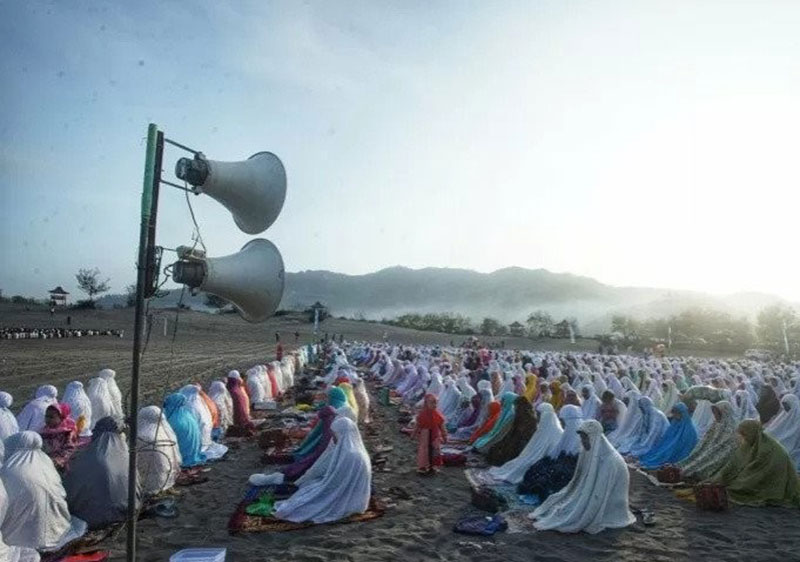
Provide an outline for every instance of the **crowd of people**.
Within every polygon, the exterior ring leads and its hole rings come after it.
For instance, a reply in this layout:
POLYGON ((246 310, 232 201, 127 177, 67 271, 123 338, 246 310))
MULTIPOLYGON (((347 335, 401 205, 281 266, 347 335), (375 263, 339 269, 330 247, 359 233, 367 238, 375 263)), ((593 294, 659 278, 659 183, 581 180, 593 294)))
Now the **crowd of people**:
MULTIPOLYGON (((514 487, 529 507, 533 526, 542 530, 595 533, 632 524, 636 520, 629 506, 629 468, 649 471, 676 470, 683 481, 723 487, 734 503, 754 506, 779 505, 800 507, 800 364, 568 353, 532 353, 503 350, 397 346, 389 344, 348 344, 326 341, 287 353, 280 360, 248 369, 243 376, 236 370, 206 386, 191 383, 166 396, 161 405, 148 405, 139 410, 137 506, 175 486, 179 479, 227 453, 223 437, 256 437, 255 410, 276 410, 291 388, 292 406, 308 414, 311 423, 298 428, 303 436, 282 465, 248 479, 254 488, 292 484, 297 491, 265 509, 268 516, 296 523, 328 523, 367 511, 372 495, 372 464, 359 429, 371 422, 367 380, 387 394, 383 397, 412 414, 402 431, 417 440, 417 472, 436 475, 449 455, 471 455, 484 461, 483 478, 514 487), (298 379, 307 392, 302 405, 296 395, 298 379), (316 367, 297 379, 311 361, 316 367)), ((70 381, 60 398, 58 388, 43 384, 15 416, 11 394, 0 393, 0 560, 38 560, 39 552, 53 552, 87 532, 124 521, 128 507, 128 447, 123 399, 113 370, 104 369, 86 383, 70 381)))
POLYGON ((46 328, 18 327, 4 327, 0 329, 0 339, 12 340, 25 339, 49 339, 76 338, 94 336, 101 336, 124 337, 124 330, 108 329, 85 329, 52 327, 46 328))
MULTIPOLYGON (((34 562, 40 560, 40 553, 58 551, 91 530, 102 529, 124 521, 128 510, 128 460, 129 454, 123 398, 112 369, 103 369, 85 385, 80 381, 69 382, 60 399, 58 389, 51 385, 42 385, 16 415, 12 412, 13 398, 8 392, 0 392, 0 560, 11 562, 34 562)), ((224 436, 254 436, 256 428, 250 409, 279 398, 293 386, 295 373, 304 367, 314 348, 301 349, 267 365, 256 365, 246 372, 246 380, 236 371, 229 372, 225 381, 214 380, 205 391, 200 384, 190 384, 166 396, 162 405, 147 405, 137 412, 138 429, 137 510, 147 501, 171 489, 181 476, 225 455, 228 449, 221 441, 224 436)), ((332 430, 346 443, 348 428, 337 424, 332 430)))
POLYGON ((770 363, 747 360, 713 360, 568 353, 544 353, 375 345, 353 346, 348 352, 354 363, 368 369, 407 408, 418 412, 406 430, 418 439, 418 470, 422 473, 436 472, 445 462, 442 446, 482 456, 489 466, 488 473, 496 482, 515 484, 519 493, 531 496, 530 505, 538 505, 530 514, 537 529, 595 533, 604 529, 627 526, 635 520, 628 506, 629 467, 652 472, 669 468, 679 474, 679 481, 723 487, 733 503, 755 506, 776 505, 800 507, 800 363, 770 363))

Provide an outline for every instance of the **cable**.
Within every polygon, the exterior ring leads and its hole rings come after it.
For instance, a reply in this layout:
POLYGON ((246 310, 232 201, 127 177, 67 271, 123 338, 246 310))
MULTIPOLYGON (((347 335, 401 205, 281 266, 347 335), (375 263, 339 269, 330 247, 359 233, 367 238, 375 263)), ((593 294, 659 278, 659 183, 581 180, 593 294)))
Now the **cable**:
MULTIPOLYGON (((197 234, 197 239, 202 247, 204 251, 207 251, 201 235, 200 231, 193 209, 189 196, 189 192, 185 190, 184 194, 194 226, 195 230, 197 234)), ((185 181, 184 185, 188 185, 185 181)))

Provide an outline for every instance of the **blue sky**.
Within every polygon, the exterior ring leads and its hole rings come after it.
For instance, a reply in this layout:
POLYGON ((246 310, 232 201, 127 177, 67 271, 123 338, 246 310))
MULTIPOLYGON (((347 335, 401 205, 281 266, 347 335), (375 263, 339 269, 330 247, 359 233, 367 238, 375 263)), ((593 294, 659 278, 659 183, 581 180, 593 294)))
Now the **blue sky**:
MULTIPOLYGON (((462 267, 486 271, 512 265, 589 275, 612 284, 674 287, 722 293, 757 289, 800 301, 800 262, 797 258, 798 140, 800 125, 800 3, 760 1, 581 2, 560 0, 549 2, 0 2, 0 191, 0 287, 7 294, 41 295, 57 283, 74 292, 74 274, 80 267, 99 267, 117 292, 134 280, 145 128, 152 120, 170 137, 200 149, 211 159, 238 160, 265 149, 280 155, 290 182, 286 203, 277 223, 263 235, 279 245, 288 270, 321 269, 360 274, 392 265, 462 267)), ((250 238, 237 230, 226 210, 206 197, 192 198, 210 256, 233 253, 250 238)), ((191 241, 192 226, 182 193, 169 189, 162 191, 158 243, 171 248, 191 241)), ((181 154, 171 149, 164 158, 167 172, 181 154)))

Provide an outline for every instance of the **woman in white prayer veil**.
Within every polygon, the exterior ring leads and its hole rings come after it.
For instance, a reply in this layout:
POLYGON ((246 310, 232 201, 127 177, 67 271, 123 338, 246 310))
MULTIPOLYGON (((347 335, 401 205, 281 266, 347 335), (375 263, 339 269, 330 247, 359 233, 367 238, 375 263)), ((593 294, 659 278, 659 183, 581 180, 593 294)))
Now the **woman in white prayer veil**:
POLYGON ((354 514, 363 513, 367 510, 371 493, 371 461, 362 441, 357 425, 347 418, 339 417, 331 425, 332 439, 323 453, 307 472, 295 482, 299 488, 289 499, 275 503, 275 518, 296 522, 326 523, 339 520, 354 514))
POLYGON ((595 387, 591 384, 584 384, 581 388, 581 398, 583 399, 583 403, 581 406, 583 420, 594 419, 598 417, 600 408, 602 404, 595 392, 595 387))
POLYGON ((258 367, 252 367, 246 371, 246 385, 248 394, 250 398, 251 404, 255 405, 263 403, 268 399, 263 385, 258 367))
POLYGON ((607 385, 608 389, 612 391, 615 395, 615 396, 619 398, 625 395, 625 390, 622 384, 616 374, 612 373, 607 376, 607 385))
POLYGON ((292 387, 294 384, 294 362, 291 357, 287 355, 282 360, 280 364, 283 375, 288 382, 287 387, 292 387))
POLYGON ((66 500, 66 493, 59 475, 50 459, 42 450, 42 440, 40 435, 31 431, 23 431, 8 438, 5 442, 6 457, 0 472, 0 477, 8 493, 8 511, 0 529, 6 544, 44 551, 54 551, 86 533, 87 526, 85 522, 70 515, 66 500))
POLYGON ((566 533, 586 532, 594 535, 608 528, 621 528, 633 524, 636 520, 629 508, 628 500, 629 486, 629 473, 624 460, 605 438, 601 424, 595 420, 585 420, 579 428, 582 446, 573 478, 566 487, 551 496, 530 515, 537 530, 553 530, 566 533))
POLYGON ((19 426, 17 420, 10 409, 13 403, 13 397, 8 392, 0 392, 0 441, 4 440, 10 436, 19 432, 19 426))
POLYGON ((592 379, 592 383, 595 390, 595 395, 599 397, 603 395, 603 394, 608 388, 604 379, 601 374, 589 374, 592 379))
POLYGON ((461 400, 461 394, 454 380, 450 376, 446 376, 444 380, 444 389, 439 397, 439 406, 438 408, 442 415, 447 419, 457 410, 461 400))
MULTIPOLYGON (((6 545, 0 532, 0 561, 7 562, 40 562, 40 557, 37 551, 31 548, 12 546, 6 545)), ((7 516, 8 510, 8 495, 1 479, 0 482, 0 529, 7 516)), ((0 467, 3 463, 0 459, 0 467)), ((0 445, 1 450, 3 445, 0 445)))
POLYGON ((117 418, 124 418, 124 413, 122 399, 122 394, 116 381, 116 373, 113 369, 105 368, 98 372, 97 376, 104 379, 107 384, 109 393, 112 400, 113 412, 113 416, 117 418))
POLYGON ((144 496, 156 495, 161 492, 172 488, 181 469, 182 461, 176 436, 160 408, 156 406, 148 406, 140 409, 138 416, 138 443, 138 467, 141 489, 144 496))
POLYGON ((80 431, 79 435, 82 437, 91 437, 92 433, 92 409, 90 400, 84 389, 83 383, 76 381, 71 381, 66 387, 62 401, 70 406, 71 415, 80 431))
POLYGON ((97 422, 106 417, 113 417, 114 406, 106 380, 99 377, 90 380, 87 395, 90 398, 92 414, 91 428, 93 429, 97 422))
POLYGON ((432 394, 438 398, 444 389, 444 385, 442 377, 438 372, 431 371, 432 378, 428 388, 425 393, 428 394, 432 394))
POLYGON ((668 379, 663 383, 662 387, 666 387, 663 393, 663 397, 659 409, 665 413, 669 413, 679 400, 679 393, 675 383, 672 379, 668 379))
POLYGON ((760 419, 758 412, 752 399, 751 393, 746 390, 736 390, 732 404, 737 423, 747 419, 760 419))
POLYGON ((764 428, 765 433, 770 435, 783 445, 789 455, 794 462, 798 471, 800 471, 800 399, 794 394, 785 394, 781 400, 782 409, 764 428))
POLYGON ((563 431, 552 405, 543 402, 537 408, 539 419, 537 427, 527 444, 520 454, 515 458, 498 467, 489 468, 489 473, 495 480, 518 484, 523 478, 528 468, 542 458, 552 453, 562 437, 563 431))
POLYGON ((503 378, 503 383, 497 396, 502 396, 506 392, 515 393, 515 387, 512 375, 510 372, 506 371, 500 373, 503 378))
POLYGON ((643 424, 643 417, 640 409, 638 406, 638 401, 641 395, 638 390, 634 389, 627 392, 625 396, 627 402, 625 414, 618 425, 617 429, 609 433, 607 437, 610 443, 622 453, 625 453, 633 437, 637 432, 642 422, 643 424))
POLYGON ((280 362, 274 361, 270 364, 274 367, 275 376, 283 392, 285 392, 292 386, 292 382, 290 378, 288 373, 284 372, 280 362))
POLYGON ((654 378, 650 380, 649 385, 644 395, 650 398, 657 408, 663 401, 663 394, 660 389, 660 384, 658 380, 654 378))
POLYGON ((265 395, 267 399, 274 399, 277 394, 276 390, 272 388, 272 383, 270 380, 268 373, 268 369, 266 365, 261 364, 256 366, 258 370, 259 374, 259 378, 263 387, 265 395))
POLYGON ((27 403, 20 412, 17 417, 18 426, 20 431, 28 430, 38 432, 45 427, 45 413, 48 406, 53 405, 57 405, 57 389, 51 385, 43 385, 38 388, 34 395, 34 399, 27 403))
POLYGON ((713 424, 714 420, 711 401, 702 399, 697 401, 692 417, 699 440, 713 424))
POLYGON ((339 408, 335 410, 337 417, 345 417, 357 424, 358 422, 358 416, 349 405, 346 403, 339 408))
POLYGON ((196 385, 189 384, 181 388, 180 392, 186 399, 184 406, 197 418, 201 434, 202 450, 208 460, 216 460, 224 456, 228 452, 228 447, 222 444, 214 442, 212 438, 213 422, 212 416, 205 402, 199 392, 200 389, 196 385))
POLYGON ((368 424, 372 422, 369 407, 370 403, 369 396, 363 379, 359 379, 354 385, 353 392, 355 396, 358 407, 358 411, 359 423, 364 423, 368 424))
POLYGON ((223 436, 227 430, 233 423, 233 403, 232 398, 224 383, 220 379, 212 382, 209 388, 208 394, 217 406, 220 416, 220 426, 223 436))

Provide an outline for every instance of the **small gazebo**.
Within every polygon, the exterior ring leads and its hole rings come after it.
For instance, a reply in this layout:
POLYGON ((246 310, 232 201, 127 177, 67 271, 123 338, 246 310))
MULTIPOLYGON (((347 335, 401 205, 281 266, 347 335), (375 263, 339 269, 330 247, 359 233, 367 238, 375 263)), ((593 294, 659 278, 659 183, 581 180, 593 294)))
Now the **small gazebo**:
POLYGON ((61 287, 62 286, 58 286, 54 289, 49 291, 50 298, 50 302, 51 306, 66 306, 67 302, 67 295, 70 294, 61 287))

